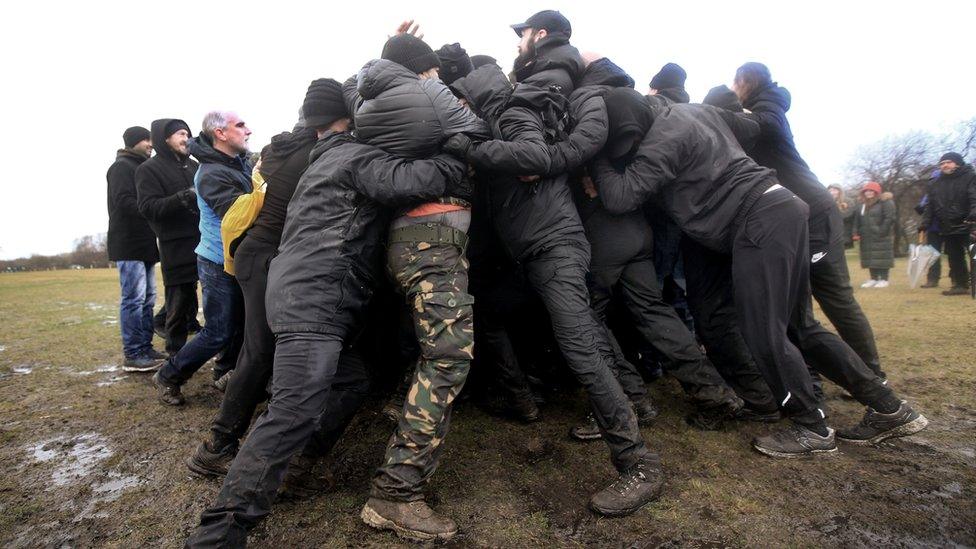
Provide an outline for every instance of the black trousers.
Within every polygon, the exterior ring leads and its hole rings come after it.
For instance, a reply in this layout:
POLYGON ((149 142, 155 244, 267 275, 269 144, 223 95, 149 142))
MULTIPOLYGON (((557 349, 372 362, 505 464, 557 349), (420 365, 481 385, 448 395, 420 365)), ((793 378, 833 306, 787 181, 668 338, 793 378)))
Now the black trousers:
POLYGON ((785 189, 780 188, 766 193, 756 202, 735 234, 732 255, 732 282, 742 335, 766 380, 783 409, 799 423, 817 423, 823 421, 821 399, 816 393, 807 365, 847 390, 863 404, 870 406, 892 396, 892 392, 838 336, 826 330, 814 319, 810 289, 810 261, 806 204, 785 189))
POLYGON ((342 423, 349 394, 364 391, 365 375, 347 368, 359 368, 363 364, 339 360, 343 350, 342 337, 312 333, 278 334, 272 378, 272 397, 265 412, 259 417, 232 464, 214 504, 203 513, 198 527, 186 542, 187 547, 244 547, 248 531, 270 512, 274 497, 284 478, 289 460, 300 450, 319 452, 335 441, 323 431, 331 426, 333 438, 338 438, 335 427, 342 423), (343 387, 344 391, 333 391, 336 385, 343 387), (318 430, 322 433, 313 439, 313 433, 318 430))
MULTIPOLYGON (((680 382, 689 395, 706 405, 726 401, 732 392, 715 368, 702 353, 693 336, 677 315, 672 307, 664 301, 657 279, 652 258, 648 255, 625 264, 613 266, 592 266, 588 280, 592 305, 600 321, 606 325, 607 310, 614 295, 618 293, 631 316, 638 333, 667 359, 665 369, 680 382)), ((646 396, 646 387, 636 367, 625 358, 612 333, 607 330, 615 355, 615 372, 625 392, 631 400, 637 401, 646 396)))
POLYGON ((771 412, 778 409, 778 404, 757 365, 739 329, 739 319, 735 307, 731 277, 732 260, 730 256, 708 249, 685 236, 681 243, 687 289, 687 300, 696 325, 696 333, 706 348, 708 357, 722 376, 749 408, 762 412, 771 412))
POLYGON ((198 313, 199 305, 197 294, 197 281, 192 283, 169 285, 164 287, 166 318, 165 322, 166 344, 165 350, 172 354, 177 353, 186 343, 191 319, 195 319, 198 313))
POLYGON ((838 208, 831 207, 828 211, 809 220, 810 283, 812 295, 844 341, 877 376, 884 377, 872 327, 856 299, 850 283, 849 269, 845 255, 843 218, 838 208))
POLYGON ((968 289, 970 285, 968 246, 970 242, 970 238, 968 234, 954 235, 943 235, 945 251, 948 258, 951 279, 953 288, 963 288, 968 289))
MULTIPOLYGON (((932 264, 927 273, 927 283, 931 285, 937 285, 941 277, 941 265, 942 261, 941 256, 932 264)), ((943 237, 941 233, 937 231, 928 231, 925 233, 926 243, 931 246, 937 251, 943 253, 943 237)))
POLYGON ((585 280, 590 258, 588 246, 576 243, 557 245, 540 251, 523 263, 529 283, 540 297, 549 313, 555 337, 566 362, 588 394, 591 407, 604 439, 610 448, 612 461, 618 471, 625 471, 640 460, 651 457, 638 428, 637 419, 627 397, 612 371, 615 359, 605 328, 591 308, 585 280))

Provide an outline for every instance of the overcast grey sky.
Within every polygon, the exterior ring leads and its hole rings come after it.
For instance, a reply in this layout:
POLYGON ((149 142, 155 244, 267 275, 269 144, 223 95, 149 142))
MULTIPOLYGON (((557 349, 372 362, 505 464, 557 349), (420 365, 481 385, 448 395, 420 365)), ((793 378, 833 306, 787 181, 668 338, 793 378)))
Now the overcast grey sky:
POLYGON ((972 59, 976 1, 844 1, 798 2, 741 0, 737 2, 555 2, 491 0, 487 2, 325 2, 212 0, 196 2, 96 2, 39 1, 7 4, 0 44, 4 82, 0 104, 0 150, 5 155, 3 198, 0 202, 0 259, 68 251, 75 237, 107 231, 105 172, 121 145, 121 131, 134 124, 148 127, 155 117, 185 118, 196 135, 204 114, 211 109, 236 110, 254 131, 250 144, 256 151, 275 134, 292 127, 309 81, 321 77, 345 78, 379 54, 386 37, 402 19, 417 18, 434 49, 447 42, 460 42, 470 54, 490 54, 510 69, 518 39, 508 26, 542 9, 559 9, 573 22, 573 42, 580 50, 602 52, 628 71, 644 92, 651 76, 666 62, 675 61, 688 70, 687 90, 699 102, 711 86, 730 83, 736 68, 747 60, 763 61, 794 98, 789 115, 799 150, 825 184, 843 182, 844 167, 859 145, 915 129, 939 132, 976 113, 976 71, 972 59))

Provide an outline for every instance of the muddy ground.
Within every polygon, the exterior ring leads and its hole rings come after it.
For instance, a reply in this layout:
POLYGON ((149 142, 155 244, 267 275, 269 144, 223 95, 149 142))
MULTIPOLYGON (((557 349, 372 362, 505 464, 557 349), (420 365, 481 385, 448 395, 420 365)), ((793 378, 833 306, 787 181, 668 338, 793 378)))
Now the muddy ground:
MULTIPOLYGON (((462 529, 452 546, 742 547, 747 546, 944 547, 976 544, 976 301, 944 297, 932 290, 908 290, 899 262, 891 289, 857 291, 875 329, 884 364, 893 385, 930 417, 931 427, 918 435, 874 447, 842 446, 840 454, 809 461, 775 461, 752 452, 748 442, 768 426, 738 425, 719 432, 699 432, 685 425, 682 418, 689 410, 674 382, 665 379, 651 386, 663 414, 643 435, 662 455, 668 480, 662 500, 625 519, 599 519, 584 508, 589 495, 613 478, 603 443, 579 444, 568 439, 567 432, 584 410, 578 391, 562 392, 544 408, 545 421, 527 426, 498 419, 467 402, 458 405, 442 465, 430 487, 430 501, 458 521, 462 529)), ((172 547, 181 545, 205 505, 214 498, 219 484, 191 476, 182 462, 205 435, 220 398, 206 375, 199 375, 186 387, 187 407, 166 408, 153 399, 148 377, 119 370, 118 283, 114 270, 0 274, 0 544, 6 547, 172 547)), ((306 501, 281 503, 251 538, 253 546, 388 546, 400 544, 394 536, 370 530, 357 517, 392 426, 379 414, 380 397, 370 401, 337 450, 331 465, 340 484, 333 492, 306 501)), ((858 421, 862 410, 833 386, 828 386, 830 421, 837 427, 858 421)))

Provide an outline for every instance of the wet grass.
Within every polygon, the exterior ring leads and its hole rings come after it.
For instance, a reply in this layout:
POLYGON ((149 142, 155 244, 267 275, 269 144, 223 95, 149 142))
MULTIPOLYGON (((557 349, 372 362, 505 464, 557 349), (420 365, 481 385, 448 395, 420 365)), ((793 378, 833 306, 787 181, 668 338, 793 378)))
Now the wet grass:
MULTIPOLYGON (((464 402, 457 407, 442 464, 430 488, 430 500, 460 523, 462 532, 451 545, 492 547, 561 546, 711 547, 732 546, 935 546, 976 544, 976 361, 970 342, 976 332, 976 302, 965 297, 942 297, 937 290, 908 290, 900 262, 888 290, 858 289, 856 294, 871 319, 891 384, 929 416, 932 426, 921 434, 874 448, 843 446, 839 455, 812 461, 774 461, 750 451, 749 440, 770 427, 746 424, 707 434, 688 427, 682 419, 689 409, 675 383, 665 380, 651 386, 663 415, 643 431, 649 444, 662 455, 668 480, 662 500, 627 519, 598 518, 584 508, 589 495, 613 478, 603 443, 577 444, 565 435, 583 413, 583 400, 574 392, 562 393, 544 408, 545 421, 528 426, 501 421, 464 402)), ((203 437, 219 402, 206 366, 186 388, 189 404, 180 410, 161 406, 152 397, 148 377, 110 369, 119 362, 118 285, 115 271, 99 270, 0 274, 0 523, 0 544, 12 547, 59 546, 179 546, 219 487, 217 482, 190 477, 182 462, 203 437), (112 449, 88 473, 62 486, 52 480, 59 466, 70 465, 79 440, 94 432, 112 449), (55 458, 37 461, 30 446, 53 439, 55 458), (105 497, 112 479, 139 478, 105 497)), ((391 427, 378 413, 379 400, 370 402, 338 448, 332 466, 339 483, 333 492, 302 502, 282 502, 251 537, 254 546, 397 546, 397 538, 365 527, 357 518, 391 427)), ((828 384, 828 403, 832 425, 846 425, 858 421, 862 409, 828 384)), ((866 274, 852 261, 855 284, 866 274)))

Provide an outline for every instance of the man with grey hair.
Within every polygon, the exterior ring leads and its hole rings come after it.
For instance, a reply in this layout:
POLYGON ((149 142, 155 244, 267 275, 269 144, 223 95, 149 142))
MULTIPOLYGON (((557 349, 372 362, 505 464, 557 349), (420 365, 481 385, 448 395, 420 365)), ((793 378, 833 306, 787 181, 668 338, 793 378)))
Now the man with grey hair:
POLYGON ((175 355, 168 359, 153 377, 153 383, 162 402, 169 405, 181 405, 184 401, 180 387, 205 363, 223 350, 223 357, 214 370, 215 380, 226 374, 235 364, 242 339, 243 317, 243 297, 236 279, 224 271, 224 250, 221 237, 221 221, 237 200, 252 191, 251 168, 248 159, 248 141, 251 131, 235 112, 213 111, 204 116, 202 134, 189 142, 189 151, 200 163, 194 182, 200 214, 200 241, 196 249, 198 272, 202 287, 205 328, 175 355))

